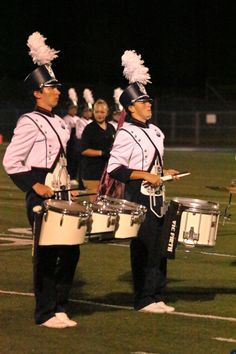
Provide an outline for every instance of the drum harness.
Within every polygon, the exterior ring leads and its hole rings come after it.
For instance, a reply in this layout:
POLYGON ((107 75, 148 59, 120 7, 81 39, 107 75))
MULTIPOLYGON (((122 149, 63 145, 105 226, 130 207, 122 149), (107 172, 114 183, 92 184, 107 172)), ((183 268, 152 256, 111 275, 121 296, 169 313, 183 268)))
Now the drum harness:
MULTIPOLYGON (((55 199, 57 199, 61 200, 62 198, 61 193, 64 189, 69 190, 70 190, 70 177, 67 170, 67 164, 66 153, 65 151, 59 135, 56 130, 46 116, 37 112, 36 114, 44 118, 48 123, 56 135, 60 144, 61 149, 60 149, 58 161, 57 161, 55 166, 54 167, 52 175, 53 180, 52 181, 52 187, 56 188, 57 193, 55 193, 55 199), (66 186, 62 186, 61 183, 61 177, 63 172, 65 172, 67 176, 67 179, 66 186), (57 171, 57 175, 54 174, 55 171, 57 171)), ((68 198, 69 202, 71 199, 71 195, 69 191, 68 193, 68 198)))
MULTIPOLYGON (((60 150, 58 156, 55 161, 53 165, 53 172, 51 173, 50 172, 46 175, 48 176, 52 174, 52 182, 51 180, 52 187, 56 186, 55 195, 55 199, 61 200, 63 191, 67 192, 68 201, 72 200, 71 199, 70 188, 70 177, 68 173, 66 168, 67 164, 66 153, 60 138, 57 132, 50 122, 47 117, 42 114, 36 112, 34 113, 38 115, 45 119, 48 123, 56 135, 60 144, 60 150), (66 185, 62 188, 61 181, 61 177, 64 170, 67 176, 67 181, 66 185), (54 175, 55 171, 57 171, 57 176, 54 175)), ((32 257, 34 257, 36 244, 38 241, 36 236, 37 234, 36 217, 44 214, 45 208, 40 205, 35 205, 33 211, 35 214, 35 220, 33 226, 33 238, 32 253, 32 257)), ((26 115, 29 118, 38 126, 34 119, 26 115)))
MULTIPOLYGON (((141 193, 145 195, 149 195, 149 201, 150 209, 158 218, 162 218, 164 216, 165 212, 164 208, 165 196, 165 187, 163 186, 153 187, 147 182, 143 181, 141 185, 141 193), (156 197, 161 195, 163 200, 162 203, 161 211, 160 215, 153 209, 156 205, 156 197)), ((149 172, 158 176, 163 176, 163 166, 161 157, 159 152, 157 148, 151 139, 145 131, 145 130, 141 128, 141 129, 150 141, 154 147, 155 149, 155 154, 154 158, 149 167, 148 172, 149 172)))

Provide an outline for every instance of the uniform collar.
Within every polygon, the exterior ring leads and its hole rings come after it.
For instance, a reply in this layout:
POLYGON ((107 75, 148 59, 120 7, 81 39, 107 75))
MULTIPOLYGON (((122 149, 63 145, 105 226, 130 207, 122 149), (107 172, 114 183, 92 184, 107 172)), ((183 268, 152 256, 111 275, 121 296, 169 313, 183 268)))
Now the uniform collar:
POLYGON ((147 128, 149 127, 149 123, 147 120, 146 123, 140 121, 132 117, 131 116, 130 122, 135 125, 143 128, 147 128))
POLYGON ((54 117, 54 113, 43 108, 38 106, 36 106, 35 110, 50 117, 54 117))

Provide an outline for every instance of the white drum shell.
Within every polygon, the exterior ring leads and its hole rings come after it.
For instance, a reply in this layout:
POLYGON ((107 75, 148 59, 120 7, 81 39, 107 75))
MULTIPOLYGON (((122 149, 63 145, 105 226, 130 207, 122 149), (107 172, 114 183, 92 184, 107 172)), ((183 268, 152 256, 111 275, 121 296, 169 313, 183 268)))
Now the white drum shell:
MULTIPOLYGON (((39 246, 60 245, 74 245, 83 244, 85 241, 85 237, 87 229, 87 224, 89 216, 84 213, 78 213, 78 215, 71 215, 69 211, 67 210, 54 209, 54 205, 56 205, 56 201, 52 203, 53 208, 50 208, 50 204, 46 206, 48 207, 43 216, 39 241, 39 246)), ((64 202, 64 205, 69 205, 72 203, 68 202, 64 202)))
POLYGON ((112 198, 108 196, 100 196, 103 203, 107 203, 108 206, 113 209, 118 211, 118 215, 119 215, 114 234, 114 238, 119 239, 123 239, 137 237, 138 233, 141 223, 144 219, 146 212, 146 208, 143 206, 136 203, 121 199, 112 198))
MULTIPOLYGON (((92 222, 91 231, 89 231, 89 234, 102 233, 112 233, 110 238, 123 239, 137 237, 138 233, 141 223, 144 219, 144 217, 147 209, 143 206, 126 200, 117 199, 106 196, 99 196, 97 203, 97 207, 100 206, 101 208, 102 214, 94 210, 92 214, 92 222), (107 215, 103 215, 106 209, 107 207, 107 215), (112 215, 109 210, 116 214, 116 216, 112 215)), ((103 237, 106 239, 106 236, 103 237)))
POLYGON ((134 215, 120 212, 119 215, 119 220, 116 229, 114 233, 114 238, 121 239, 137 237, 139 229, 141 225, 141 220, 139 215, 134 215))
POLYGON ((182 213, 179 233, 179 237, 178 241, 186 244, 187 245, 195 245, 210 246, 214 246, 216 242, 217 233, 219 217, 219 214, 206 214, 197 212, 197 213, 186 211, 182 213))
POLYGON ((184 210, 182 211, 179 232, 178 242, 183 243, 186 245, 193 246, 197 245, 202 246, 214 246, 216 242, 220 211, 219 210, 219 204, 212 202, 197 199, 181 198, 174 198, 173 201, 183 206, 184 210))
POLYGON ((114 232, 117 221, 117 215, 102 214, 98 212, 95 212, 93 211, 89 221, 88 229, 88 233, 91 234, 101 233, 114 232))

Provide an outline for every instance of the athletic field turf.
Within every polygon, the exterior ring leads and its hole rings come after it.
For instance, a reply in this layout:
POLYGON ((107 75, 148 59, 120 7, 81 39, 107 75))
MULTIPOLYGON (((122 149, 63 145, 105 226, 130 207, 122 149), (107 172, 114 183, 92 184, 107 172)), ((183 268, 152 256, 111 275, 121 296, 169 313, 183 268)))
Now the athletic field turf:
MULTIPOLYGON (((229 354, 236 346, 236 195, 233 195, 230 208, 231 218, 223 224, 223 215, 220 219, 215 247, 197 247, 186 250, 182 244, 178 246, 175 260, 169 260, 168 273, 167 302, 177 309, 173 314, 149 314, 132 311, 132 287, 129 257, 129 240, 122 243, 101 243, 90 242, 81 246, 81 259, 77 269, 75 280, 71 295, 70 310, 71 317, 79 322, 79 327, 61 330, 48 329, 36 326, 33 321, 34 299, 32 292, 31 236, 27 230, 28 226, 25 214, 24 195, 12 183, 1 167, 0 172, 0 337, 0 354, 73 354, 146 354, 229 354)), ((232 179, 236 178, 236 163, 233 152, 223 152, 167 150, 165 154, 165 167, 191 171, 191 175, 176 182, 166 182, 167 200, 177 197, 195 198, 219 203, 222 215, 229 201, 229 193, 207 188, 205 186, 228 186, 232 179)), ((5 146, 0 145, 1 161, 5 146)))

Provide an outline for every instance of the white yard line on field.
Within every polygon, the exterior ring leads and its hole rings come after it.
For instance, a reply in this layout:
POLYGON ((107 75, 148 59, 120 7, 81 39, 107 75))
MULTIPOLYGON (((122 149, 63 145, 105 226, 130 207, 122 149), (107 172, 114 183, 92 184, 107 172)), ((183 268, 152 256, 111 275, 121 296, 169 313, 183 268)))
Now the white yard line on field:
POLYGON ((212 339, 220 341, 227 342, 236 343, 236 339, 230 338, 215 337, 212 338, 212 339))
MULTIPOLYGON (((15 208, 21 206, 25 206, 25 202, 23 201, 16 202, 12 200, 12 203, 8 202, 7 205, 8 208, 15 208)), ((2 205, 6 206, 6 201, 0 201, 0 205, 2 205)))
MULTIPOLYGON (((0 233, 0 241, 11 241, 11 243, 9 243, 3 244, 5 243, 0 244, 0 248, 2 246, 8 246, 13 245, 11 246, 21 245, 32 244, 32 235, 31 237, 29 232, 26 236, 26 234, 19 234, 13 233, 15 234, 4 233, 0 233)), ((236 258, 236 255, 220 253, 201 251, 200 250, 199 254, 221 257, 236 258)), ((120 247, 128 248, 130 244, 114 243, 110 242, 112 243, 106 243, 106 245, 120 247)), ((186 252, 186 250, 176 250, 176 252, 186 252)), ((23 227, 22 230, 24 230, 23 227)))
MULTIPOLYGON (((204 251, 200 251, 199 254, 201 254, 213 256, 225 257, 236 258, 236 255, 227 254, 219 253, 208 252, 204 251)), ((129 247, 129 245, 128 244, 112 243, 106 243, 111 246, 125 247, 129 247)), ((188 251, 188 249, 186 250, 178 250, 177 248, 176 252, 184 252, 188 251)))
POLYGON ((226 254, 217 253, 209 252, 202 251, 200 252, 201 254, 210 255, 222 257, 225 257, 236 258, 236 255, 232 255, 226 254))
MULTIPOLYGON (((234 317, 225 317, 221 316, 197 314, 193 313, 177 312, 173 312, 169 314, 171 315, 182 316, 186 317, 199 318, 209 319, 216 320, 220 320, 232 322, 236 322, 236 318, 234 317)), ((123 310, 133 310, 133 307, 127 306, 116 305, 103 303, 86 300, 70 299, 71 302, 85 304, 89 305, 96 306, 111 308, 123 310)), ((31 297, 34 296, 33 293, 28 293, 13 291, 0 290, 0 294, 10 295, 29 296, 31 297)))
POLYGON ((129 354, 159 354, 157 353, 143 352, 144 351, 141 352, 140 351, 136 352, 132 352, 129 354))
POLYGON ((17 246, 28 245, 32 245, 32 239, 25 239, 14 237, 0 237, 0 241, 2 241, 4 242, 0 244, 0 247, 9 246, 17 246), (9 242, 6 242, 7 241, 9 242))

